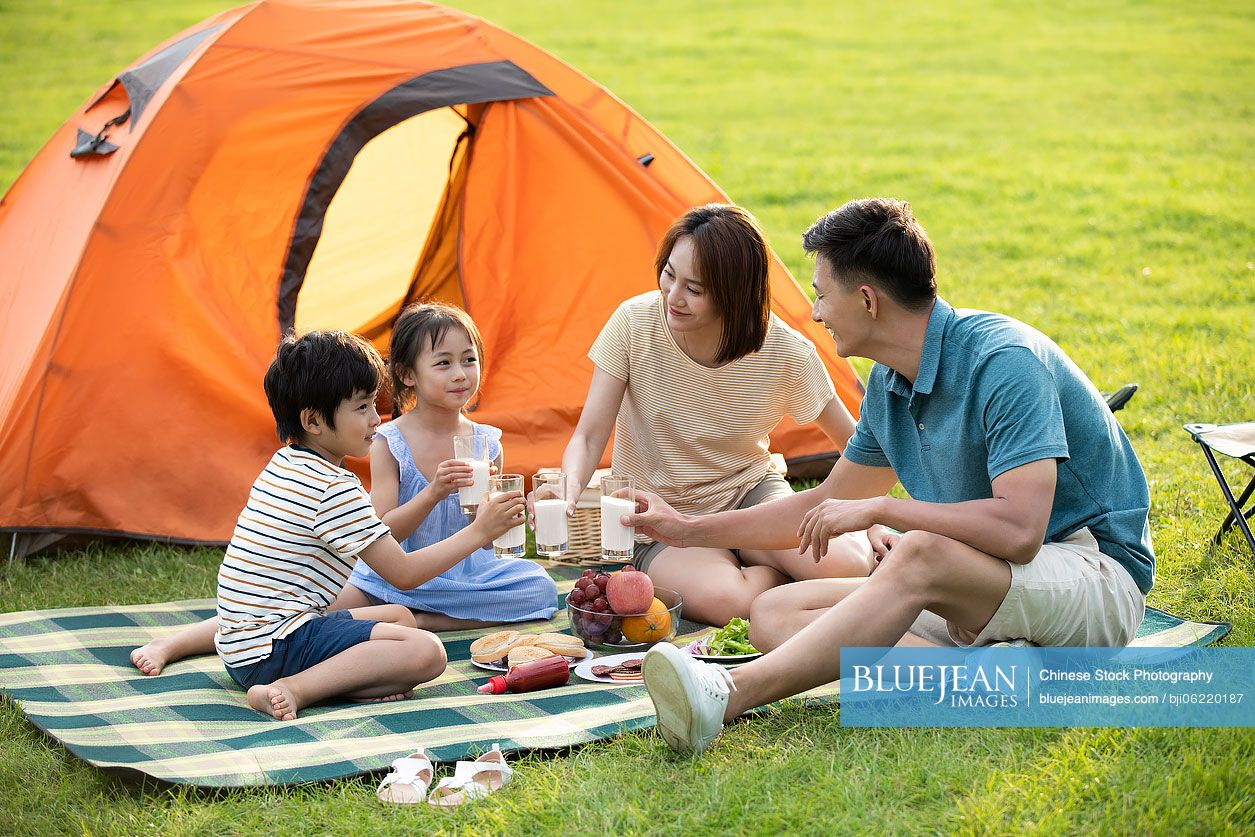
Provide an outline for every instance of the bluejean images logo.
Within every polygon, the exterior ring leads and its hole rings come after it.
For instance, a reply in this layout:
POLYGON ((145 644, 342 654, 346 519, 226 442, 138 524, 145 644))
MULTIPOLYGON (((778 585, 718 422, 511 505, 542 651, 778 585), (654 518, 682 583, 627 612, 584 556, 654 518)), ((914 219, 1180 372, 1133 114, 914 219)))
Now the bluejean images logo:
POLYGON ((848 726, 1200 726, 1255 727, 1255 648, 1071 648, 993 647, 978 649, 934 648, 846 648, 841 651, 841 724, 848 726))
POLYGON ((945 664, 878 663, 870 665, 852 664, 852 693, 899 694, 929 695, 934 705, 946 705, 958 708, 1016 708, 1028 699, 1029 670, 1027 666, 993 664, 986 666, 978 662, 974 664, 945 664))

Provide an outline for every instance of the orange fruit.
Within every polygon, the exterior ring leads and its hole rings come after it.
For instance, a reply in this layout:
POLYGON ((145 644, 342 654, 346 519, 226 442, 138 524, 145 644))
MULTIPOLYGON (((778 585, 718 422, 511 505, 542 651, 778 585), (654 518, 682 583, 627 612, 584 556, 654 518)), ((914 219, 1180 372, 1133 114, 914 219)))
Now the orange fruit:
POLYGON ((654 597, 648 610, 644 615, 627 617, 622 618, 621 629, 622 635, 630 641, 640 643, 661 641, 666 638, 670 632, 671 626, 671 617, 667 607, 660 599, 654 597))

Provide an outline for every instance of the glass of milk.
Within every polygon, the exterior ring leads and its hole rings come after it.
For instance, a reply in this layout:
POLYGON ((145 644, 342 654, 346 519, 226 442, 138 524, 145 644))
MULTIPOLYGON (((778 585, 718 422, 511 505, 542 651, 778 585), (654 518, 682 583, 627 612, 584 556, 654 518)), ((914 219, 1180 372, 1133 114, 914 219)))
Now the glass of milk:
POLYGON ((533 477, 533 505, 536 555, 544 557, 557 557, 566 553, 568 546, 568 534, 566 510, 566 494, 565 475, 561 470, 544 469, 533 477))
POLYGON ((453 436, 454 450, 454 458, 465 462, 472 467, 473 485, 459 487, 459 501, 462 512, 469 516, 474 516, 475 512, 489 489, 490 461, 488 455, 488 437, 484 435, 470 434, 453 436))
POLYGON ((620 521, 621 515, 635 513, 634 483, 631 478, 609 475, 601 478, 600 516, 601 520, 601 554, 604 561, 614 561, 631 562, 633 555, 635 528, 622 525, 620 521))
MULTIPOLYGON (((498 558, 521 558, 525 552, 525 525, 521 522, 516 526, 510 529, 493 541, 494 555, 498 558)), ((488 478, 490 496, 515 491, 522 492, 524 483, 522 475, 512 474, 505 474, 488 478)))

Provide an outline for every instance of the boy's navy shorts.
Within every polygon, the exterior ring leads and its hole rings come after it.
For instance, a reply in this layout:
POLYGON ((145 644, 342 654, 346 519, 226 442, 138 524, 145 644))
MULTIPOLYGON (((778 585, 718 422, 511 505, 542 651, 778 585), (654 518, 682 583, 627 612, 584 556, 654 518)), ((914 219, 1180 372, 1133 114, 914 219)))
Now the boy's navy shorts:
POLYGON ((307 621, 289 635, 273 642, 271 656, 254 664, 237 667, 225 666, 228 673, 237 684, 246 689, 258 684, 269 684, 283 677, 290 676, 305 670, 369 639, 377 620, 355 620, 348 610, 337 610, 307 621))

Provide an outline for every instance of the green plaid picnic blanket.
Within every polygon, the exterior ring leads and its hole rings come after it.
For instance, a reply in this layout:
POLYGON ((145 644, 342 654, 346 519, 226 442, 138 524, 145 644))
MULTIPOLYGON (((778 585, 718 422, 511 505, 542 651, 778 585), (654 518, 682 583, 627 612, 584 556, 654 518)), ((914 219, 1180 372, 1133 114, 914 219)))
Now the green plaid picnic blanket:
MULTIPOLYGON (((652 706, 641 685, 613 686, 575 678, 565 687, 524 694, 480 695, 474 689, 493 674, 471 665, 468 645, 485 630, 443 634, 450 664, 444 675, 418 688, 416 699, 388 703, 332 704, 305 709, 295 721, 278 722, 253 711, 214 655, 174 662, 158 677, 146 677, 130 666, 129 651, 153 638, 214 614, 212 599, 136 606, 68 609, 0 614, 0 692, 16 703, 34 724, 94 766, 137 772, 167 782, 207 787, 278 785, 346 777, 384 770, 392 760, 425 746, 439 761, 452 761, 487 749, 496 741, 507 751, 571 746, 654 725, 652 706)), ((1177 646, 1212 643, 1228 633, 1228 625, 1187 621, 1149 608, 1136 645, 1177 646)), ((564 598, 581 570, 556 566, 550 569, 564 598)), ((564 630, 567 626, 565 607, 549 623, 527 626, 527 631, 564 630)), ((835 700, 836 684, 807 693, 808 700, 835 700)), ((705 627, 684 621, 681 636, 699 634, 705 627)))

